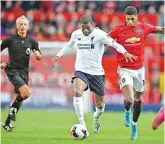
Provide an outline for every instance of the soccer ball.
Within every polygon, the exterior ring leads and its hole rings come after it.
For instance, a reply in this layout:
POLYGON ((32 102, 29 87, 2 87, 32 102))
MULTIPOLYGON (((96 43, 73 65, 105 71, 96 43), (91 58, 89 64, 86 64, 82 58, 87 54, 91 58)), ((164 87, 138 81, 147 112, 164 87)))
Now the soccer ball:
POLYGON ((73 139, 80 140, 81 140, 88 137, 87 134, 87 130, 85 126, 80 124, 77 124, 73 126, 72 127, 70 131, 70 135, 71 135, 73 139))

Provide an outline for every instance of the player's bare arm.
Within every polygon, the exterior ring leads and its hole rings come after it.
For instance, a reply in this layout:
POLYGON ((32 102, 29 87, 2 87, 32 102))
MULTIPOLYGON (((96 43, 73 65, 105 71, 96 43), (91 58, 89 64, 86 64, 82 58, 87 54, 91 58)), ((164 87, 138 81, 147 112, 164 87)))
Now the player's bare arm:
POLYGON ((59 58, 63 56, 68 50, 70 48, 71 48, 74 43, 73 38, 73 33, 75 32, 73 32, 71 37, 69 41, 66 45, 64 45, 60 52, 52 59, 52 64, 54 67, 59 58))
POLYGON ((128 63, 128 61, 134 62, 133 61, 138 59, 138 57, 134 55, 127 52, 124 47, 116 42, 113 42, 112 45, 117 51, 123 54, 125 58, 127 63, 128 63))
POLYGON ((60 57, 56 56, 52 59, 52 65, 55 66, 55 65, 59 58, 60 57))
POLYGON ((156 29, 153 33, 165 34, 164 33, 164 27, 156 27, 156 29))
POLYGON ((37 60, 41 60, 42 57, 39 51, 34 49, 33 51, 34 55, 37 60))

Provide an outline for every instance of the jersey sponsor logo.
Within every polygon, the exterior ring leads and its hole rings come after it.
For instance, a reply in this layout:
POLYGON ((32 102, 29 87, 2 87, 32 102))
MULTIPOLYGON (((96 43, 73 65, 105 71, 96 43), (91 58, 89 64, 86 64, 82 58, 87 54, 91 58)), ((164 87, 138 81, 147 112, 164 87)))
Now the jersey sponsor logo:
POLYGON ((91 49, 91 45, 89 44, 78 44, 78 49, 91 49))
POLYGON ((78 49, 94 49, 95 48, 94 44, 78 44, 78 49))
POLYGON ((141 39, 136 37, 133 37, 126 39, 125 42, 134 43, 141 41, 139 40, 141 39))
POLYGON ((139 35, 143 34, 142 33, 142 29, 138 28, 137 30, 136 28, 136 33, 139 35))
POLYGON ((29 55, 31 50, 29 49, 31 48, 27 48, 26 50, 26 54, 28 54, 29 55))

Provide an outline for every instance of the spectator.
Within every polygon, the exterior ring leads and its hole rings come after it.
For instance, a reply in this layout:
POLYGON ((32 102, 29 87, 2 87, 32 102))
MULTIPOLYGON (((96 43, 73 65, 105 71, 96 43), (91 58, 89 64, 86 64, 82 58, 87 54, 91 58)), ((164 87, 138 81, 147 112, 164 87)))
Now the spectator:
MULTIPOLYGON (((164 26, 164 5, 161 5, 159 8, 159 24, 160 26, 164 26)), ((159 38, 161 41, 164 41, 164 35, 160 35, 159 38)))
POLYGON ((7 11, 12 11, 12 1, 8 1, 5 3, 5 7, 1 9, 3 10, 1 11, 9 12, 7 11))
POLYGON ((48 11, 50 12, 54 10, 55 4, 56 3, 52 0, 48 0, 50 1, 41 1, 40 4, 40 10, 45 12, 48 11))

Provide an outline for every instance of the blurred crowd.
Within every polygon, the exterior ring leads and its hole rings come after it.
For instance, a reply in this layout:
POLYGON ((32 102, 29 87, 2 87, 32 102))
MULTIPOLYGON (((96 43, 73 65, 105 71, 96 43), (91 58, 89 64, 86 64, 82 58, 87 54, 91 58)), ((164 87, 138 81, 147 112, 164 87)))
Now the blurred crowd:
MULTIPOLYGON (((95 15, 97 12, 102 14, 102 15, 106 14, 111 15, 118 13, 120 14, 124 14, 124 10, 127 6, 132 5, 137 8, 139 13, 154 15, 156 14, 159 18, 158 26, 164 26, 164 1, 58 1, 48 1, 1 1, 2 6, 1 13, 1 35, 2 39, 6 38, 6 37, 15 33, 16 32, 15 25, 15 19, 22 14, 26 15, 30 21, 30 28, 29 33, 33 36, 38 40, 43 41, 45 40, 50 41, 67 41, 70 37, 72 31, 78 28, 78 24, 79 18, 82 14, 86 14, 95 15)), ((120 18, 115 17, 109 22, 106 16, 102 16, 99 22, 95 20, 95 25, 107 32, 108 32, 114 27, 120 23, 120 18)), ((98 14, 94 19, 98 17, 98 14)))

